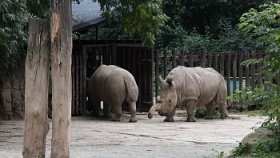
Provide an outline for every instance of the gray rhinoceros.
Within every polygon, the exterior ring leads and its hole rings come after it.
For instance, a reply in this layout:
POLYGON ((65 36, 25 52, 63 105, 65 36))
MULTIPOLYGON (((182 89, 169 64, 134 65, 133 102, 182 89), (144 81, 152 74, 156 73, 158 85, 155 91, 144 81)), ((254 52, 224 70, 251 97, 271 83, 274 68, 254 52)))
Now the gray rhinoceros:
POLYGON ((162 103, 158 103, 153 105, 150 109, 148 116, 150 118, 152 118, 155 111, 158 111, 159 115, 167 117, 164 121, 169 122, 173 122, 176 108, 180 106, 185 107, 188 116, 186 122, 195 122, 196 120, 194 115, 196 107, 201 106, 206 106, 207 114, 206 119, 212 119, 215 111, 216 104, 219 105, 222 119, 227 118, 228 114, 226 107, 227 105, 226 100, 227 94, 227 90, 223 76, 213 69, 211 68, 193 67, 195 68, 190 67, 178 66, 171 71, 164 81, 159 75, 159 79, 162 87, 161 89, 162 95, 162 103))
MULTIPOLYGON (((126 70, 121 68, 114 65, 102 65, 96 69, 96 70, 88 81, 88 87, 87 89, 89 97, 89 101, 93 104, 93 108, 95 113, 99 113, 98 107, 100 109, 100 101, 102 101, 108 105, 112 107, 112 113, 116 113, 112 121, 120 121, 120 118, 123 112, 122 109, 122 104, 125 100, 129 105, 131 116, 129 122, 137 122, 136 115, 136 103, 138 99, 138 87, 134 78, 133 75, 126 70)), ((105 113, 108 113, 108 109, 104 107, 105 113)))

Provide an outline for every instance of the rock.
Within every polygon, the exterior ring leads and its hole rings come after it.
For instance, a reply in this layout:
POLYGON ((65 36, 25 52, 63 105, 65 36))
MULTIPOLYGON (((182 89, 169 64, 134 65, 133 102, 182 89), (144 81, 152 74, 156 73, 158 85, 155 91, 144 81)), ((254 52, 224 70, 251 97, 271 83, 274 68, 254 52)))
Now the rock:
POLYGON ((261 142, 263 142, 267 141, 271 139, 270 135, 272 135, 271 129, 270 131, 269 129, 262 127, 257 128, 254 132, 253 132, 249 134, 243 138, 242 143, 246 143, 250 145, 255 145, 261 142))

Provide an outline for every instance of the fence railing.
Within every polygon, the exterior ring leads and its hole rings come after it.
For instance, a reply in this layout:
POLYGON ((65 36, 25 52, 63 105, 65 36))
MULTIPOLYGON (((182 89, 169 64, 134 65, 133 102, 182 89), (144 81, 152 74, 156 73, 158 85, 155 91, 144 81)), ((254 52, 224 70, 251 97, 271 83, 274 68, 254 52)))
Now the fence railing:
POLYGON ((205 48, 201 48, 200 52, 196 53, 191 50, 178 50, 180 51, 174 49, 169 51, 167 50, 154 50, 154 59, 155 77, 154 81, 155 85, 155 96, 159 96, 159 86, 157 77, 160 73, 164 77, 166 77, 169 71, 179 65, 190 67, 200 66, 203 67, 212 67, 222 75, 224 76, 227 87, 227 94, 228 96, 237 89, 241 89, 244 87, 250 87, 253 89, 261 86, 262 82, 261 78, 254 75, 259 72, 261 65, 260 63, 254 64, 247 66, 240 64, 246 60, 256 58, 263 58, 264 54, 263 52, 257 52, 253 51, 249 52, 234 52, 210 53, 206 52, 205 48))

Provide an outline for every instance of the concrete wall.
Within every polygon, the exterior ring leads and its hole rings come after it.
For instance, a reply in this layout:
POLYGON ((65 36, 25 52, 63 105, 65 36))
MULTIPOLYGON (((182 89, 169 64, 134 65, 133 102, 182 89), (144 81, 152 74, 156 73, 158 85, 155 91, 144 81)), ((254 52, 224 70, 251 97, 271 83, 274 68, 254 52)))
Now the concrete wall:
POLYGON ((22 71, 20 71, 14 75, 9 76, 1 75, 0 82, 0 119, 5 120, 19 120, 24 118, 24 112, 25 108, 24 95, 25 84, 24 79, 24 71, 20 70, 22 71))

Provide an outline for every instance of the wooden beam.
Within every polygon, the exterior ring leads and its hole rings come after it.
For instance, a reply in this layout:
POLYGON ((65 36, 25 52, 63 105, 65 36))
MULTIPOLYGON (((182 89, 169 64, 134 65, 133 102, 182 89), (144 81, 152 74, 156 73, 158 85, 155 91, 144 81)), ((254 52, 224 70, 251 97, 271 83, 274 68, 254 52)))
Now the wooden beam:
POLYGON ((27 54, 26 60, 25 71, 25 124, 24 128, 23 151, 22 149, 23 158, 30 158, 45 157, 46 138, 48 131, 48 106, 49 72, 50 43, 50 24, 48 20, 35 19, 31 19, 29 25, 29 34, 27 54))
POLYGON ((51 66, 52 88, 52 130, 51 153, 51 157, 54 158, 58 157, 61 158, 66 158, 70 157, 69 153, 70 141, 71 112, 71 108, 72 88, 71 84, 72 82, 71 74, 72 42, 72 1, 50 0, 51 16, 51 20, 50 24, 51 28, 50 34, 51 40, 51 66))

